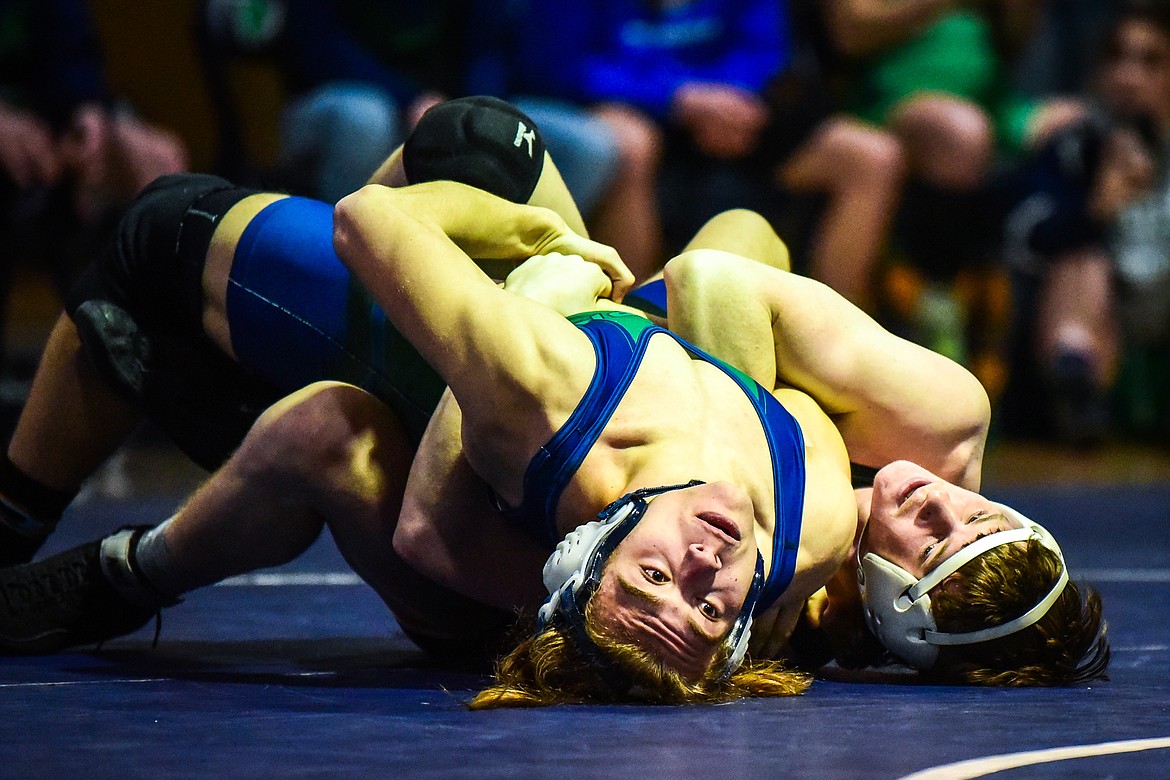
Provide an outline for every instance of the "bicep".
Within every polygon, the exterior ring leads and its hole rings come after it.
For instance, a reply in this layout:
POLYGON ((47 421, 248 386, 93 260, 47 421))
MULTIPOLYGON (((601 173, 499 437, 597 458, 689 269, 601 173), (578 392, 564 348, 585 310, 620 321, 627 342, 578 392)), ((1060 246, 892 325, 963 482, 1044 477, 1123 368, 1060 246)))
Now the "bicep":
POLYGON ((560 385, 552 380, 581 376, 585 384, 592 372, 592 350, 586 338, 571 324, 547 308, 500 289, 437 225, 401 206, 397 190, 369 186, 342 201, 335 212, 335 243, 339 256, 363 282, 394 324, 452 389, 470 418, 494 417, 499 408, 515 401, 520 393, 550 406, 562 403, 557 389, 565 385, 566 406, 576 402, 570 395, 578 383, 570 381, 560 385))

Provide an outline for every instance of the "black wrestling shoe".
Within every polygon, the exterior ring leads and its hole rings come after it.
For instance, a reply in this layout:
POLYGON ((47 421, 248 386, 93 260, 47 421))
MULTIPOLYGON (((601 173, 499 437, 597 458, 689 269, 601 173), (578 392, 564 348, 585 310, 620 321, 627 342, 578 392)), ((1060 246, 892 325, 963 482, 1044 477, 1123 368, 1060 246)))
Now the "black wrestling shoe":
POLYGON ((145 625, 159 611, 134 604, 119 594, 103 575, 100 559, 102 541, 98 540, 34 563, 15 566, 0 570, 0 655, 48 654, 79 645, 100 643, 132 632, 145 625))

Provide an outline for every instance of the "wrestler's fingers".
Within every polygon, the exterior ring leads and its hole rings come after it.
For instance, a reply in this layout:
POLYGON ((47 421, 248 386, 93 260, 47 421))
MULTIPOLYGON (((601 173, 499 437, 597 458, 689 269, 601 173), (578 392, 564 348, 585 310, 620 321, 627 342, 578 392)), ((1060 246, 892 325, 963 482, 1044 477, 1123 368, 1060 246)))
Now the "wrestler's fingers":
POLYGON ((616 250, 609 246, 587 239, 581 239, 582 244, 569 253, 579 255, 583 260, 599 267, 610 283, 610 290, 605 296, 619 303, 634 284, 634 275, 622 260, 616 250))

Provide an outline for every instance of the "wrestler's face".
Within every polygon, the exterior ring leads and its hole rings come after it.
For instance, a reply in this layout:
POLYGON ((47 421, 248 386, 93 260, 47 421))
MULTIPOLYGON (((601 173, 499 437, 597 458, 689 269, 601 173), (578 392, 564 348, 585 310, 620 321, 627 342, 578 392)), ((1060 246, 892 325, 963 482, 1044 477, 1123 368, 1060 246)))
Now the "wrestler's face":
POLYGON ((738 616, 755 571, 757 552, 752 504, 746 493, 734 484, 716 482, 660 494, 649 503, 645 515, 612 554, 592 600, 604 626, 613 633, 672 660, 672 665, 686 676, 696 677, 707 668, 738 616))
POLYGON ((1020 527, 1004 515, 995 503, 978 494, 949 483, 921 467, 907 461, 896 461, 881 469, 875 478, 870 516, 860 542, 860 556, 872 551, 920 578, 958 550, 984 535, 1020 527))

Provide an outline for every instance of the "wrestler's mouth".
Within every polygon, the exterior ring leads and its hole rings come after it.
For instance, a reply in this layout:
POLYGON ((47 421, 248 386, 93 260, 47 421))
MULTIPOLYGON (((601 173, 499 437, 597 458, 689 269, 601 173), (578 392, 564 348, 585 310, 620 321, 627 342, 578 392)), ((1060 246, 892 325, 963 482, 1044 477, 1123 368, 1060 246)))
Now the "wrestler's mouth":
POLYGON ((703 512, 698 515, 699 519, 714 530, 727 541, 732 544, 738 543, 742 538, 740 530, 734 521, 723 515, 713 512, 703 512))
POLYGON ((897 504, 899 507, 905 504, 914 493, 919 489, 930 484, 929 480, 918 478, 910 480, 902 486, 897 495, 897 504))

